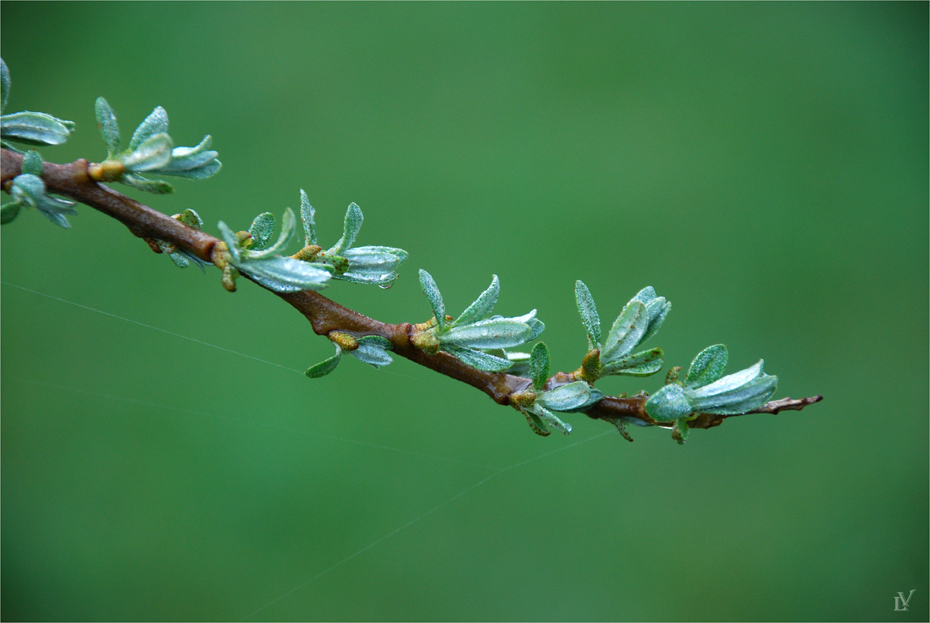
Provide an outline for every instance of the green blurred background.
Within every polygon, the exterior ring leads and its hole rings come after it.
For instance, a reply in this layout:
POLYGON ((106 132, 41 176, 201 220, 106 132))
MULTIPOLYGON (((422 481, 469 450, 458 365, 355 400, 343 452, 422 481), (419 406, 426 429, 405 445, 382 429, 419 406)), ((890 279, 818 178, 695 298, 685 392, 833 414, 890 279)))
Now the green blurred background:
MULTIPOLYGON (((420 266, 433 273, 452 312, 460 311, 497 273, 504 284, 498 310, 511 316, 538 307, 556 369, 575 369, 586 345, 572 296, 575 278, 587 282, 607 323, 642 286, 652 285, 675 306, 657 341, 670 365, 686 365, 705 345, 727 342, 733 371, 765 358, 767 371, 780 376, 779 396, 826 395, 823 403, 803 412, 739 418, 677 446, 665 430, 637 428, 631 445, 602 423, 577 416, 572 436, 536 437, 521 417, 478 392, 402 360, 378 372, 349 358, 328 378, 311 382, 300 372, 332 352, 288 306, 249 283, 228 295, 216 271, 178 270, 117 223, 86 207, 62 231, 30 211, 2 230, 2 614, 4 619, 633 620, 928 620, 928 4, 483 4, 17 3, 2 4, 2 52, 14 79, 8 111, 41 110, 78 123, 68 144, 41 151, 52 162, 103 158, 92 102, 103 94, 119 114, 125 138, 157 104, 167 108, 175 141, 189 146, 209 132, 225 166, 210 182, 178 181, 174 196, 132 195, 169 214, 196 207, 214 233, 218 219, 242 230, 258 212, 298 206, 298 188, 308 190, 325 243, 337 239, 346 205, 355 200, 367 215, 359 244, 389 244, 411 252, 399 282, 389 291, 337 283, 328 292, 334 299, 387 322, 423 321, 431 314, 415 277, 420 266), (913 590, 909 612, 894 612, 894 596, 913 590)), ((660 376, 603 383, 610 392, 658 389, 660 376)))

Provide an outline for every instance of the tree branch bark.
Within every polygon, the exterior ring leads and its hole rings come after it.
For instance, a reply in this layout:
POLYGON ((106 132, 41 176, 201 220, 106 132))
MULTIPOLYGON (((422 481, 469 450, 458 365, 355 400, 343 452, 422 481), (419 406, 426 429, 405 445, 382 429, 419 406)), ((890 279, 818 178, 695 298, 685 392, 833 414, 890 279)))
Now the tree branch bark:
MULTIPOLYGON (((365 316, 347 308, 316 292, 281 293, 269 290, 291 305, 307 318, 316 334, 325 336, 332 331, 346 331, 358 334, 380 335, 390 341, 396 354, 439 373, 477 388, 502 405, 510 404, 510 395, 530 387, 531 379, 502 373, 492 373, 480 371, 443 352, 430 355, 414 347, 410 340, 413 326, 409 323, 388 324, 365 316)), ((89 161, 81 159, 68 164, 43 163, 42 178, 50 192, 68 197, 110 216, 126 225, 133 234, 141 238, 159 240, 176 245, 206 262, 215 263, 214 252, 219 239, 204 232, 187 226, 175 219, 96 182, 88 175, 89 161)), ((647 415, 644 407, 648 396, 637 395, 630 397, 605 397, 585 411, 588 416, 597 419, 635 418, 647 424, 670 428, 673 422, 657 422, 647 415)), ((2 166, 0 170, 0 185, 7 191, 14 177, 21 173, 22 154, 2 148, 2 166)), ((752 412, 776 414, 781 410, 798 410, 821 400, 822 395, 797 400, 789 398, 773 401, 752 412)), ((701 414, 689 423, 691 428, 710 428, 720 425, 729 416, 701 414)), ((552 385, 560 384, 560 372, 549 379, 552 385)))

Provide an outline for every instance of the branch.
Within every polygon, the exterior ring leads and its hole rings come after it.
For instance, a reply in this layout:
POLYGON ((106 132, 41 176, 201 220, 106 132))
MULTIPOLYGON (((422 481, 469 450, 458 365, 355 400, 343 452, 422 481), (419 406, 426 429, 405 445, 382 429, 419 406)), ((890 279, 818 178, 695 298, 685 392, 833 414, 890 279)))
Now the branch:
MULTIPOLYGON (((291 305, 307 318, 315 334, 327 336, 334 331, 346 331, 361 335, 378 335, 391 342, 393 352, 418 364, 483 391, 498 404, 518 407, 513 398, 533 385, 530 379, 505 373, 481 371, 444 352, 428 354, 413 344, 415 328, 411 323, 388 324, 357 313, 313 291, 279 292, 266 288, 291 305)), ((126 225, 133 234, 147 240, 158 240, 175 245, 202 260, 223 267, 224 242, 204 232, 187 226, 175 219, 96 182, 90 175, 91 164, 81 159, 69 164, 43 163, 41 176, 50 192, 66 196, 110 216, 126 225)), ((616 422, 618 418, 639 420, 642 424, 671 428, 675 422, 657 422, 646 413, 645 404, 649 395, 641 394, 631 397, 604 397, 582 411, 592 418, 616 422)), ((5 191, 21 171, 23 155, 3 148, 0 183, 5 191)), ((781 410, 802 410, 805 406, 821 401, 822 395, 797 400, 788 398, 772 401, 750 412, 776 414, 781 410)), ((690 428, 711 428, 721 424, 727 415, 700 414, 689 422, 690 428)), ((576 379, 571 375, 560 372, 549 378, 546 386, 551 389, 576 379)), ((161 252, 157 245, 150 245, 157 252, 161 252)))

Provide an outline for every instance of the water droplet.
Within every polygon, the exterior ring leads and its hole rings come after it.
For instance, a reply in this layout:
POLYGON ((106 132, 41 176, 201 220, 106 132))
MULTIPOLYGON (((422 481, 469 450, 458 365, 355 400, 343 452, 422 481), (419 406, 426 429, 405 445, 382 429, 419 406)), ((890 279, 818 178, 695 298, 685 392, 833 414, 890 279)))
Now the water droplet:
POLYGON ((389 289, 392 287, 394 282, 390 282, 381 284, 378 285, 379 288, 385 290, 389 289))

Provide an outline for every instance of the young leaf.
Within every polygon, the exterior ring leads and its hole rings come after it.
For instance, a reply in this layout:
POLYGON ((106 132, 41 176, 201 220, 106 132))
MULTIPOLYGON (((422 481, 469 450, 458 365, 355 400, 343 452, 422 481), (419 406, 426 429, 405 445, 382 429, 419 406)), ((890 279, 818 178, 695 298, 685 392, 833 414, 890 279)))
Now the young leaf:
POLYGON ((108 153, 108 158, 114 156, 119 150, 120 137, 118 125, 115 113, 112 108, 103 97, 99 97, 95 103, 95 110, 96 120, 103 139, 107 147, 108 153))
POLYGON ((358 205, 353 202, 349 206, 345 215, 343 236, 339 240, 327 253, 331 255, 341 255, 352 246, 363 223, 363 215, 361 210, 358 205))
POLYGON ((155 194, 165 194, 173 192, 173 188, 171 184, 162 180, 152 180, 137 174, 126 172, 119 180, 120 183, 148 192, 155 194))
POLYGON ((419 274, 421 287, 430 304, 438 326, 441 330, 445 325, 445 309, 443 300, 440 292, 434 280, 430 274, 421 268, 419 274))
POLYGON ((571 433, 572 429, 571 425, 563 421, 548 409, 536 403, 532 408, 532 412, 536 414, 547 424, 555 428, 564 434, 567 435, 571 433))
POLYGON ((160 168, 169 162, 171 158, 172 143, 170 138, 167 134, 161 133, 150 137, 130 153, 122 155, 119 159, 128 171, 142 172, 160 168))
POLYGON ((604 367, 601 372, 601 376, 614 375, 648 376, 657 372, 664 366, 663 353, 661 348, 646 350, 614 362, 604 367))
POLYGON ((323 361, 312 366, 305 371, 306 376, 310 378, 320 378, 332 372, 337 367, 342 355, 342 349, 338 344, 334 344, 336 351, 333 356, 323 361))
POLYGON ((488 372, 501 372, 509 369, 513 365, 510 360, 495 356, 488 353, 470 348, 443 344, 442 350, 462 361, 468 365, 480 370, 488 372))
POLYGON ((397 279, 397 268, 407 259, 408 253, 402 249, 378 246, 366 246, 347 250, 344 256, 349 266, 346 272, 336 278, 355 283, 372 284, 387 286, 397 279))
POLYGON ((157 106, 153 111, 135 130, 130 140, 128 149, 133 152, 147 140, 157 134, 167 134, 168 130, 168 117, 166 111, 161 106, 157 106))
POLYGON ((208 135, 196 147, 176 147, 171 150, 171 160, 157 171, 159 174, 194 179, 206 179, 216 174, 222 168, 222 163, 217 158, 218 152, 208 149, 213 139, 208 135))
POLYGON ((696 356, 692 362, 684 381, 686 387, 695 388, 710 384, 721 378, 728 361, 728 354, 727 347, 721 343, 707 347, 696 356))
POLYGON ((529 425, 535 434, 545 437, 548 437, 551 433, 539 416, 529 410, 523 410, 523 412, 529 425))
POLYGON ((601 362, 606 365, 620 359, 632 351, 640 342, 648 325, 648 313, 646 307, 641 301, 634 299, 627 304, 614 323, 607 337, 601 350, 601 362))
POLYGON ((493 275, 491 284, 450 326, 469 324, 482 319, 489 315, 492 311, 497 302, 500 291, 500 284, 497 275, 493 275))
POLYGON ((278 239, 274 244, 269 247, 254 251, 246 251, 246 257, 251 260, 255 260, 267 258, 277 255, 281 251, 288 245, 294 233, 296 226, 296 218, 293 212, 290 208, 286 208, 282 220, 282 229, 278 239))
POLYGON ((516 319, 508 318, 491 318, 463 326, 456 326, 436 335, 441 343, 467 347, 484 349, 507 348, 517 346, 526 342, 532 332, 532 328, 527 324, 516 319))
POLYGON ((267 247, 272 237, 275 224, 275 218, 273 214, 269 212, 265 212, 255 217, 249 229, 249 232, 252 238, 252 244, 249 248, 253 250, 261 250, 267 247))
POLYGON ((37 112, 21 112, 0 116, 0 136, 28 144, 43 145, 58 145, 64 143, 74 127, 74 122, 62 120, 45 113, 37 112))
POLYGON ((374 335, 370 335, 357 338, 358 348, 347 353, 376 368, 390 364, 394 361, 386 351, 391 349, 392 346, 390 341, 383 337, 374 335))
POLYGON ((575 290, 576 302, 580 316, 586 329, 588 341, 588 350, 598 348, 601 338, 601 328, 600 321, 593 298, 587 287, 581 280, 576 281, 575 290))
POLYGON ((683 388, 676 383, 664 386, 647 400, 645 407, 647 414, 655 420, 661 422, 673 421, 687 416, 693 411, 687 399, 683 388))
POLYGON ((316 245, 317 241, 314 218, 315 211, 309 202, 307 195, 303 189, 300 189, 300 198, 301 206, 300 210, 301 218, 305 234, 305 246, 316 245))
POLYGON ((304 290, 322 290, 331 276, 329 272, 320 268, 316 265, 287 257, 274 256, 260 259, 250 259, 234 262, 235 266, 242 272, 246 273, 262 285, 280 292, 292 292, 304 290))
POLYGON ((569 411, 582 406, 589 401, 591 394, 591 388, 585 381, 576 381, 542 393, 536 400, 536 404, 555 411, 569 411))
POLYGON ((530 356, 530 371, 533 382, 534 390, 541 391, 545 386, 549 376, 550 366, 550 355, 547 347, 544 343, 540 342, 534 346, 530 356))

